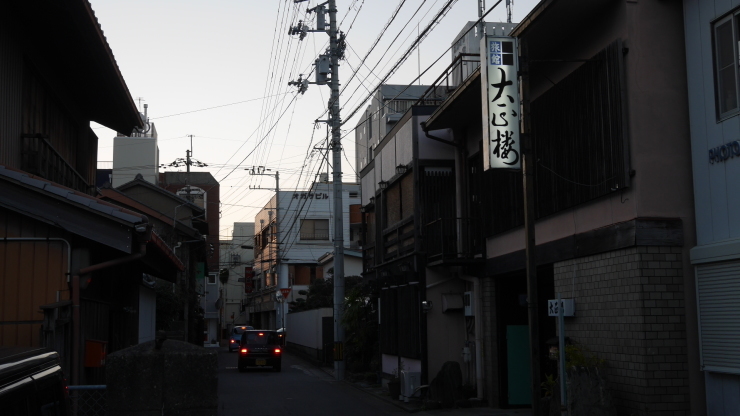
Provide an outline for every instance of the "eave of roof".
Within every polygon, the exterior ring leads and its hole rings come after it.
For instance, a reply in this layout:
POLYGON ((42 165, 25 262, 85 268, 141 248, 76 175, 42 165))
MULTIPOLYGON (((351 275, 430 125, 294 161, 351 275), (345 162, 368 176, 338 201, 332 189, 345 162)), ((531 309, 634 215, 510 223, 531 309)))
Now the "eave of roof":
POLYGON ((135 127, 142 127, 142 121, 106 38, 88 0, 70 0, 62 2, 47 0, 24 0, 9 7, 18 13, 12 17, 17 22, 16 31, 21 29, 26 55, 59 94, 72 101, 83 117, 118 131, 129 132, 135 127))
POLYGON ((125 205, 135 210, 140 211, 151 218, 155 218, 165 223, 174 227, 191 237, 195 237, 199 235, 198 231, 194 228, 187 225, 180 221, 174 222, 174 219, 146 205, 146 204, 127 195, 114 188, 105 187, 99 189, 100 194, 99 199, 105 198, 125 205))
POLYGON ((144 187, 152 191, 171 199, 180 205, 184 205, 188 207, 193 211, 201 213, 205 211, 204 209, 194 204, 186 199, 179 196, 178 195, 163 188, 155 185, 143 179, 139 179, 138 174, 135 179, 121 185, 116 188, 119 191, 124 191, 139 186, 144 187))
POLYGON ((127 253, 132 253, 133 247, 131 235, 133 229, 138 225, 148 223, 148 217, 121 207, 75 191, 27 173, 0 165, 0 206, 22 214, 127 253))

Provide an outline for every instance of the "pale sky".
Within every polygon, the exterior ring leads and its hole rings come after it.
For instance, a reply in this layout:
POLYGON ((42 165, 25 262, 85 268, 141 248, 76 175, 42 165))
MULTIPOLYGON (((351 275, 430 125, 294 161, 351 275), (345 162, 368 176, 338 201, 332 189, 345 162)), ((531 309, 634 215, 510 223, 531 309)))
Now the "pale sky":
MULTIPOLYGON (((323 122, 315 130, 313 120, 326 118, 324 111, 330 92, 328 86, 310 85, 305 95, 298 95, 288 82, 310 72, 313 61, 328 45, 328 34, 310 32, 303 41, 288 34, 288 28, 306 18, 306 9, 321 2, 314 0, 296 4, 291 0, 89 0, 111 48, 131 94, 137 103, 148 104, 148 113, 159 134, 160 164, 168 164, 178 158, 184 158, 193 134, 193 157, 209 166, 191 171, 210 171, 220 183, 222 208, 220 239, 231 237, 234 222, 252 222, 257 212, 274 193, 267 190, 250 190, 248 186, 275 187, 274 179, 268 176, 250 176, 245 169, 261 165, 280 173, 281 191, 308 187, 318 173, 325 151, 310 149, 326 147, 326 126, 323 122)), ((346 61, 340 62, 339 83, 344 86, 400 3, 404 3, 397 16, 340 98, 345 150, 342 166, 345 182, 354 180, 354 127, 359 120, 346 118, 390 70, 448 0, 337 0, 339 29, 347 33, 346 61)), ((478 0, 457 0, 420 46, 387 82, 394 84, 408 84, 442 55, 442 59, 421 78, 422 85, 432 83, 451 62, 451 53, 447 49, 466 23, 478 19, 478 0)), ((92 124, 99 139, 98 161, 112 161, 114 131, 92 124)), ((537 0, 517 0, 513 6, 513 22, 519 22, 535 6, 537 0)), ((486 22, 506 22, 506 9, 504 0, 486 18, 486 22)), ((315 16, 312 12, 308 18, 313 29, 315 16)), ((486 0, 486 11, 496 3, 486 0)), ((328 172, 325 162, 321 171, 328 172)))

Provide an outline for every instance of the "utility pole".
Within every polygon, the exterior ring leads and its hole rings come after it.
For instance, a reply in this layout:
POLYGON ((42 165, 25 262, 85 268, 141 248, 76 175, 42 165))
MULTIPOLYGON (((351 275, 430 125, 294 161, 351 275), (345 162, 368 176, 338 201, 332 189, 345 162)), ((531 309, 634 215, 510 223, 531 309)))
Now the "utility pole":
POLYGON ((528 53, 527 40, 520 38, 521 57, 520 62, 522 107, 522 115, 521 132, 523 156, 522 172, 523 176, 524 198, 525 245, 528 304, 528 318, 530 342, 530 363, 532 395, 532 415, 540 415, 540 361, 539 330, 537 272, 535 227, 534 162, 534 151, 531 133, 528 53))
MULTIPOLYGON (((268 244, 273 244, 274 246, 278 277, 277 285, 278 289, 289 287, 289 281, 288 277, 289 271, 288 265, 281 262, 280 255, 280 250, 279 243, 282 241, 280 237, 281 229, 279 222, 282 218, 279 213, 280 188, 279 183, 279 171, 276 171, 275 174, 267 173, 272 171, 262 166, 253 167, 250 169, 246 169, 250 175, 257 176, 270 176, 275 178, 276 184, 274 189, 276 193, 275 212, 275 226, 276 231, 275 242, 268 242, 268 244)), ((280 305, 280 312, 283 324, 281 325, 284 329, 285 316, 287 312, 287 303, 284 298, 282 302, 278 301, 280 305)), ((249 189, 263 189, 272 190, 272 188, 263 188, 250 186, 249 189)), ((276 318, 276 323, 278 322, 276 318)))
MULTIPOLYGON (((333 183, 334 249, 333 301, 334 311, 334 363, 335 377, 337 381, 343 380, 345 375, 345 363, 343 357, 343 345, 345 337, 345 332, 341 322, 342 321, 345 291, 343 229, 343 212, 341 158, 341 121, 339 103, 339 60, 344 58, 344 35, 338 32, 337 25, 337 12, 335 0, 328 0, 307 11, 316 13, 317 30, 310 30, 301 22, 296 26, 290 29, 289 34, 294 35, 299 35, 301 40, 305 37, 307 32, 327 32, 330 38, 330 45, 328 50, 315 61, 316 84, 321 85, 329 84, 331 91, 328 107, 329 119, 320 121, 328 123, 331 129, 331 147, 333 154, 333 183), (329 17, 328 31, 325 16, 328 11, 329 17)), ((305 92, 306 81, 300 79, 289 84, 298 86, 301 93, 305 92)), ((306 0, 294 0, 295 4, 306 0)))

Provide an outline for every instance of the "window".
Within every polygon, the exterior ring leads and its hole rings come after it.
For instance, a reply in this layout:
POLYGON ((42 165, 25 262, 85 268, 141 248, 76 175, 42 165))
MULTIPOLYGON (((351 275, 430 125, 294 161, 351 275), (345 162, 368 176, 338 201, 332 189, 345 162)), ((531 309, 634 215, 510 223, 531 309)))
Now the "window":
POLYGON ((208 280, 208 284, 216 284, 216 274, 212 273, 210 275, 209 273, 207 278, 208 280))
POLYGON ((301 240, 329 240, 329 223, 328 219, 305 219, 301 220, 300 237, 301 240))
POLYGON ((721 119, 738 113, 738 84, 737 80, 738 74, 738 41, 740 38, 738 35, 738 16, 740 12, 738 12, 714 23, 714 55, 715 77, 717 108, 717 116, 721 119))

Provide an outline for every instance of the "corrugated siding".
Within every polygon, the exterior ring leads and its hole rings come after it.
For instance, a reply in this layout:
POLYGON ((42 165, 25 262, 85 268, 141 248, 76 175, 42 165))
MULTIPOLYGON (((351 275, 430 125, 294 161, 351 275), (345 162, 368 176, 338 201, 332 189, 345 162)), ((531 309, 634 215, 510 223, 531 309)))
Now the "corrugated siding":
POLYGON ((701 356, 702 364, 705 370, 740 374, 740 315, 740 262, 723 263, 697 266, 696 270, 697 278, 700 327, 701 356))
MULTIPOLYGON (((61 291, 61 300, 68 299, 67 287, 65 274, 67 266, 67 246, 61 242, 8 242, 0 241, 0 345, 33 346, 40 346, 40 332, 43 315, 39 307, 56 301, 56 292, 61 291)), ((0 208, 0 237, 51 237, 47 226, 38 222, 0 208)))
POLYGON ((21 126, 21 105, 23 70, 23 60, 18 40, 17 31, 13 31, 14 25, 7 22, 8 16, 3 17, 4 13, 0 13, 0 165, 20 168, 21 150, 20 130, 21 126))

